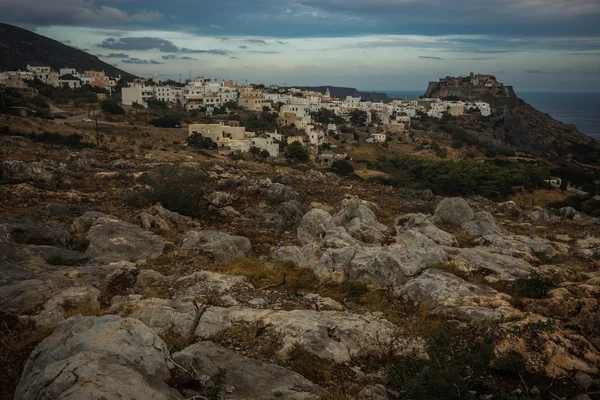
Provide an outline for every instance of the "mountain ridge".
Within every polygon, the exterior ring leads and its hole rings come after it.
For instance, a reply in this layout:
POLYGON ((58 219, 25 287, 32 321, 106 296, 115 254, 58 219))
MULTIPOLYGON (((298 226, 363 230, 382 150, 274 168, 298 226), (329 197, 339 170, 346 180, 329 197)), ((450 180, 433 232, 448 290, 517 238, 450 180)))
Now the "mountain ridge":
POLYGON ((8 24, 0 22, 0 70, 8 70, 25 69, 27 65, 48 66, 56 70, 63 68, 74 68, 82 72, 86 70, 102 70, 110 76, 115 77, 120 76, 131 76, 132 74, 104 62, 95 56, 55 40, 25 29, 8 24))

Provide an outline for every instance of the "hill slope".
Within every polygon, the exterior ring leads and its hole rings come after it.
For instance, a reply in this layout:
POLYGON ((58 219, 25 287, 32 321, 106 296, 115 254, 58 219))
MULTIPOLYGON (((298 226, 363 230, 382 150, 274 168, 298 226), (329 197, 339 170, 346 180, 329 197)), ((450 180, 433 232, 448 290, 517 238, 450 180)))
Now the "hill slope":
POLYGON ((27 30, 7 24, 0 23, 0 70, 8 70, 23 69, 28 65, 49 66, 56 70, 67 67, 74 68, 78 70, 104 70, 109 76, 132 75, 102 61, 97 57, 54 40, 27 30))
POLYGON ((459 118, 455 123, 465 129, 471 134, 487 141, 493 142, 500 146, 532 154, 554 162, 572 162, 589 165, 600 166, 600 141, 594 139, 581 133, 573 127, 556 120, 536 109, 518 97, 511 86, 506 86, 496 81, 495 77, 489 76, 492 87, 472 86, 469 77, 448 77, 440 79, 439 82, 431 82, 424 97, 441 97, 450 96, 468 101, 481 100, 489 103, 493 109, 492 116, 475 122, 459 118))

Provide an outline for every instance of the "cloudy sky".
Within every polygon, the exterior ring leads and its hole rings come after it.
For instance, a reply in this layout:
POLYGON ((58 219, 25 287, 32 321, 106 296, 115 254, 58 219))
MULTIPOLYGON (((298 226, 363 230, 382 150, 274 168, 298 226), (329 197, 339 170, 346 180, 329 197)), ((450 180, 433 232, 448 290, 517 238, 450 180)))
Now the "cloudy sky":
POLYGON ((298 85, 339 85, 376 90, 425 90, 428 81, 447 75, 465 75, 471 71, 494 74, 504 83, 513 85, 517 91, 600 91, 600 0, 217 0, 0 0, 0 20, 27 28, 98 56, 105 61, 133 73, 144 76, 157 73, 164 79, 199 75, 259 83, 298 85))

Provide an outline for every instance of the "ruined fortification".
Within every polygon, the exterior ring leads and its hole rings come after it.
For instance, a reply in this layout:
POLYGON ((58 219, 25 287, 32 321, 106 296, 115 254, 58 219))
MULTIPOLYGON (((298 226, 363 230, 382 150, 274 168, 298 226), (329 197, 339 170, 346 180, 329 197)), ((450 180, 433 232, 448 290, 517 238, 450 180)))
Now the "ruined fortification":
POLYGON ((514 107, 517 103, 517 98, 512 86, 506 86, 502 83, 497 81, 495 76, 487 74, 474 74, 472 71, 468 77, 450 77, 440 78, 438 82, 430 82, 424 97, 433 98, 457 97, 461 99, 470 101, 479 100, 488 102, 493 107, 506 105, 514 107))

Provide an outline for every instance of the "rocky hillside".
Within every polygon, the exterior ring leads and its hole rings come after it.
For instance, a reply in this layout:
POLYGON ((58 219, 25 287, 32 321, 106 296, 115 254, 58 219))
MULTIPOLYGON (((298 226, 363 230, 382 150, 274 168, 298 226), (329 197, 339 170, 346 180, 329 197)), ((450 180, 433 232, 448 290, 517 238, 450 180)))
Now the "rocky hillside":
MULTIPOLYGON (((598 398, 600 363, 600 221, 566 208, 554 214, 542 208, 520 209, 512 202, 495 203, 482 198, 440 198, 427 191, 396 190, 310 169, 296 170, 283 165, 211 159, 186 148, 133 147, 136 137, 111 138, 104 150, 84 149, 39 143, 10 133, 1 137, 0 186, 0 358, 1 398, 32 399, 60 398, 229 399, 591 399, 598 398)), ((143 138, 160 142, 161 132, 146 129, 143 138)))
POLYGON ((102 70, 112 77, 131 75, 130 74, 102 61, 97 57, 80 50, 22 28, 0 22, 0 70, 8 70, 25 69, 26 65, 43 66, 49 66, 56 70, 68 67, 82 71, 87 70, 102 70))

